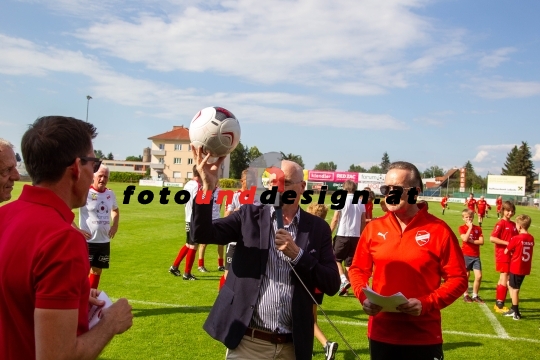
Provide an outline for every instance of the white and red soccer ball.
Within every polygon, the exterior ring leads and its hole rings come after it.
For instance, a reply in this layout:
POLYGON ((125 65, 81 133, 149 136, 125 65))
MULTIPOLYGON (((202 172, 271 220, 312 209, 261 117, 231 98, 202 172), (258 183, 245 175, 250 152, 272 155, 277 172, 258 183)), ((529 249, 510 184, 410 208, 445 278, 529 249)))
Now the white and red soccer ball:
POLYGON ((201 148, 204 154, 209 154, 214 157, 219 157, 224 156, 233 151, 238 144, 240 140, 241 131, 239 123, 235 116, 229 111, 221 107, 207 107, 198 112, 191 121, 189 128, 189 136, 193 146, 201 148))

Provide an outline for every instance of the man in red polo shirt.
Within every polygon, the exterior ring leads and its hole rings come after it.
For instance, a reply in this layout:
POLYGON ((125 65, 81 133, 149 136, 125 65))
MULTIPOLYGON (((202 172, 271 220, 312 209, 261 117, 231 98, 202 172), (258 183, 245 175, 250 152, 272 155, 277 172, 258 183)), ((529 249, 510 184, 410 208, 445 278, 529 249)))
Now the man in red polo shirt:
POLYGON ((22 151, 27 171, 32 178, 33 186, 25 185, 19 199, 0 208, 0 359, 6 360, 39 358, 48 359, 95 359, 114 335, 126 331, 132 324, 131 308, 126 299, 121 299, 103 311, 101 320, 89 331, 88 304, 104 305, 96 299, 96 289, 90 290, 88 279, 89 267, 86 243, 83 235, 71 225, 75 216, 71 210, 83 206, 95 171, 99 168, 100 160, 94 157, 92 140, 96 135, 96 127, 86 122, 72 118, 52 116, 37 119, 22 138, 22 151))
POLYGON ((441 309, 449 305, 461 296, 467 288, 467 280, 464 259, 457 239, 452 230, 441 220, 427 212, 427 202, 416 203, 416 197, 423 189, 420 172, 413 164, 405 162, 397 162, 390 165, 381 193, 385 195, 388 211, 385 216, 375 219, 368 224, 361 236, 349 273, 350 281, 355 294, 362 304, 364 312, 369 315, 368 332, 371 359, 413 358, 418 359, 442 359, 443 353, 442 346, 441 309), (400 291, 409 301, 398 306, 395 312, 381 312, 381 307, 370 302, 361 290, 367 286, 372 276, 372 290, 387 297, 400 291))

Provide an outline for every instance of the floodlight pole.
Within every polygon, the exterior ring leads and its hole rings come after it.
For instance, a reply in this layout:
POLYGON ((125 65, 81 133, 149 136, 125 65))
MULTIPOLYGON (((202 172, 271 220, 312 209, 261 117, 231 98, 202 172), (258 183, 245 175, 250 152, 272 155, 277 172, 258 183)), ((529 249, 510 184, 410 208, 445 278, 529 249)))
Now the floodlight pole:
POLYGON ((86 118, 86 122, 88 122, 88 118, 89 106, 89 101, 93 98, 89 95, 86 96, 87 100, 87 109, 86 118))

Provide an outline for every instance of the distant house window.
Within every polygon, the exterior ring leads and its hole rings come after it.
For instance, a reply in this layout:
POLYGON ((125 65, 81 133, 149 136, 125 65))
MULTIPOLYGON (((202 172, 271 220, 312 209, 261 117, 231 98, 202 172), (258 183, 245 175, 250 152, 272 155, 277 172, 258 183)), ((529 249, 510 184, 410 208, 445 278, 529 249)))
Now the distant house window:
POLYGON ((160 164, 164 164, 164 158, 159 158, 158 161, 160 164))
POLYGON ((174 158, 174 164, 181 164, 182 162, 181 160, 183 159, 180 158, 174 158))
POLYGON ((173 172, 173 178, 181 178, 181 172, 173 172))
POLYGON ((165 146, 165 144, 160 144, 158 145, 160 150, 164 150, 165 146))
POLYGON ((192 145, 188 144, 188 151, 191 151, 191 146, 192 145))
POLYGON ((190 179, 193 177, 193 173, 192 172, 188 172, 187 174, 187 178, 190 179))
POLYGON ((181 150, 182 148, 182 144, 175 144, 174 146, 174 150, 177 151, 181 150))
POLYGON ((188 160, 188 165, 192 165, 193 164, 193 160, 194 159, 190 158, 188 160))

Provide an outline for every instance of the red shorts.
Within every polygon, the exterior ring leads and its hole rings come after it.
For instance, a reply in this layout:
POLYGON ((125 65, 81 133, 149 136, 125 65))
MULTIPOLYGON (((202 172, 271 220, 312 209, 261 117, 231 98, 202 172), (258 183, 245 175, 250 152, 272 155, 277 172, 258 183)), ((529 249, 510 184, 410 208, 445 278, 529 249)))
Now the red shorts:
POLYGON ((478 212, 478 216, 482 217, 486 217, 485 216, 486 211, 485 210, 481 212, 479 210, 478 212))
POLYGON ((502 206, 497 206, 497 212, 501 212, 502 208, 502 206))
POLYGON ((509 262, 496 262, 496 271, 500 273, 509 273, 509 262))

